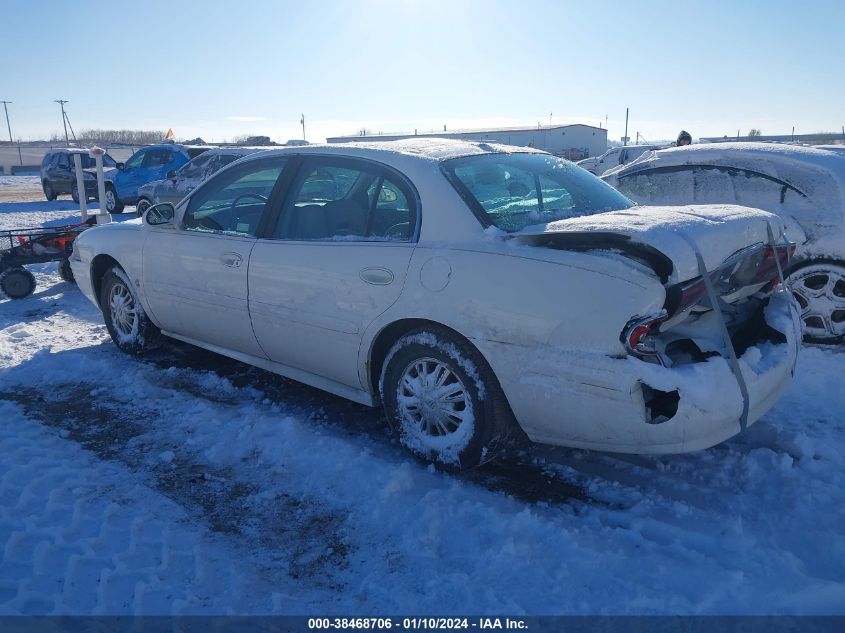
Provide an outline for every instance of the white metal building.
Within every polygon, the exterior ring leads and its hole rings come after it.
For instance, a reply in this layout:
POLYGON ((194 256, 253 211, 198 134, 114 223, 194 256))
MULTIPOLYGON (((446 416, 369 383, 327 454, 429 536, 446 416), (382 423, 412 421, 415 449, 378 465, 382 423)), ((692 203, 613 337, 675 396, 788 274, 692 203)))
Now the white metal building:
POLYGON ((433 132, 419 134, 361 135, 345 136, 328 138, 326 142, 335 143, 366 141, 390 141, 418 137, 459 139, 463 140, 495 142, 509 145, 535 147, 572 160, 580 160, 587 157, 601 155, 607 150, 607 130, 603 128, 580 124, 571 125, 505 128, 474 130, 464 130, 433 132))

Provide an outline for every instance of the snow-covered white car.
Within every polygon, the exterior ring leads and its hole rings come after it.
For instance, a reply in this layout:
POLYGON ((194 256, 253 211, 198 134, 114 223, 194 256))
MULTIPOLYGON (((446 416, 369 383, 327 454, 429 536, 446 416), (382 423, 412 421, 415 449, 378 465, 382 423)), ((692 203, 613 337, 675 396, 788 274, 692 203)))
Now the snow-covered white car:
POLYGON ((141 353, 162 333, 371 406, 381 403, 403 443, 420 457, 465 467, 489 459, 507 436, 519 428, 537 442, 621 452, 668 453, 707 448, 730 437, 765 414, 792 378, 801 333, 792 296, 778 289, 778 264, 785 264, 790 246, 778 241, 783 226, 774 214, 738 207, 640 208, 596 177, 562 159, 526 148, 433 139, 309 146, 274 150, 242 159, 212 176, 179 203, 152 206, 142 219, 91 228, 76 240, 71 264, 81 289, 102 310, 108 331, 120 350, 141 353))
POLYGON ((633 163, 605 174, 603 179, 640 204, 677 205, 720 203, 748 205, 778 214, 786 225, 787 236, 799 246, 787 272, 792 290, 801 307, 804 332, 807 340, 832 344, 845 340, 845 204, 845 157, 823 150, 786 144, 741 143, 718 143, 672 148, 647 154, 633 163))
POLYGON ((610 148, 603 154, 599 156, 587 158, 577 162, 579 166, 599 176, 610 170, 618 168, 621 165, 627 164, 637 159, 646 152, 659 149, 664 146, 652 145, 633 145, 629 146, 621 146, 610 148))

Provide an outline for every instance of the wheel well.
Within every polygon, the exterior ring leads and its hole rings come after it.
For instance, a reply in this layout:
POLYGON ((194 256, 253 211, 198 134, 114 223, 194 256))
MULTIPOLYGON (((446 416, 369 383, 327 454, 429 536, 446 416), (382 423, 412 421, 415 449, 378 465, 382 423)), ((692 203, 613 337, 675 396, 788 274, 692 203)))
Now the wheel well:
POLYGON ((809 257, 793 260, 788 269, 784 271, 784 275, 787 276, 805 267, 812 265, 817 265, 826 264, 833 265, 838 267, 845 268, 845 261, 828 257, 819 257, 809 256, 809 257))
POLYGON ((371 392, 375 401, 381 400, 378 387, 383 364, 391 348, 397 340, 407 333, 420 328, 426 327, 447 332, 465 342, 478 352, 479 356, 486 361, 485 357, 472 342, 459 332, 438 322, 425 319, 403 319, 389 324, 378 333, 372 344, 369 356, 368 367, 371 392))
POLYGON ((115 266, 121 267, 115 259, 108 255, 101 254, 96 256, 92 262, 91 267, 91 278, 93 289, 99 306, 101 286, 103 277, 108 270, 115 266))

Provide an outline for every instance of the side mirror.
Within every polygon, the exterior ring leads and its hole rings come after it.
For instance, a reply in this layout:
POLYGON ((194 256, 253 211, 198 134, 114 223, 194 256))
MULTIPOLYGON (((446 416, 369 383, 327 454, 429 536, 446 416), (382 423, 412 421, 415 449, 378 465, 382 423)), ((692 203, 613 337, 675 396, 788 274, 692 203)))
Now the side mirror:
POLYGON ((144 219, 147 224, 153 226, 158 226, 168 224, 174 221, 175 213, 175 209, 172 203, 161 203, 151 207, 145 212, 144 219))
POLYGON ((176 178, 176 172, 175 170, 171 170, 167 172, 166 177, 168 179, 175 180, 176 178))
POLYGON ((122 162, 117 162, 116 164, 116 168, 119 170, 123 171, 125 167, 125 164, 122 162))

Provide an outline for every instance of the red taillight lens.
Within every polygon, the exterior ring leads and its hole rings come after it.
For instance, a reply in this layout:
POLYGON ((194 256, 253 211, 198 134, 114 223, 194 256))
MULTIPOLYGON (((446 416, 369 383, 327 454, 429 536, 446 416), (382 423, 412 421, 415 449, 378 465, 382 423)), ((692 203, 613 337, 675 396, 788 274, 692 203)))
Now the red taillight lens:
POLYGON ((623 331, 621 339, 629 353, 637 355, 652 355, 657 353, 656 347, 649 339, 649 335, 663 322, 669 317, 664 309, 661 313, 631 320, 623 331))
POLYGON ((768 246, 764 249, 762 260, 753 279, 753 283, 759 283, 767 281, 774 281, 779 280, 778 259, 780 263, 780 270, 785 271, 791 258, 794 254, 796 247, 795 243, 776 247, 768 246))

